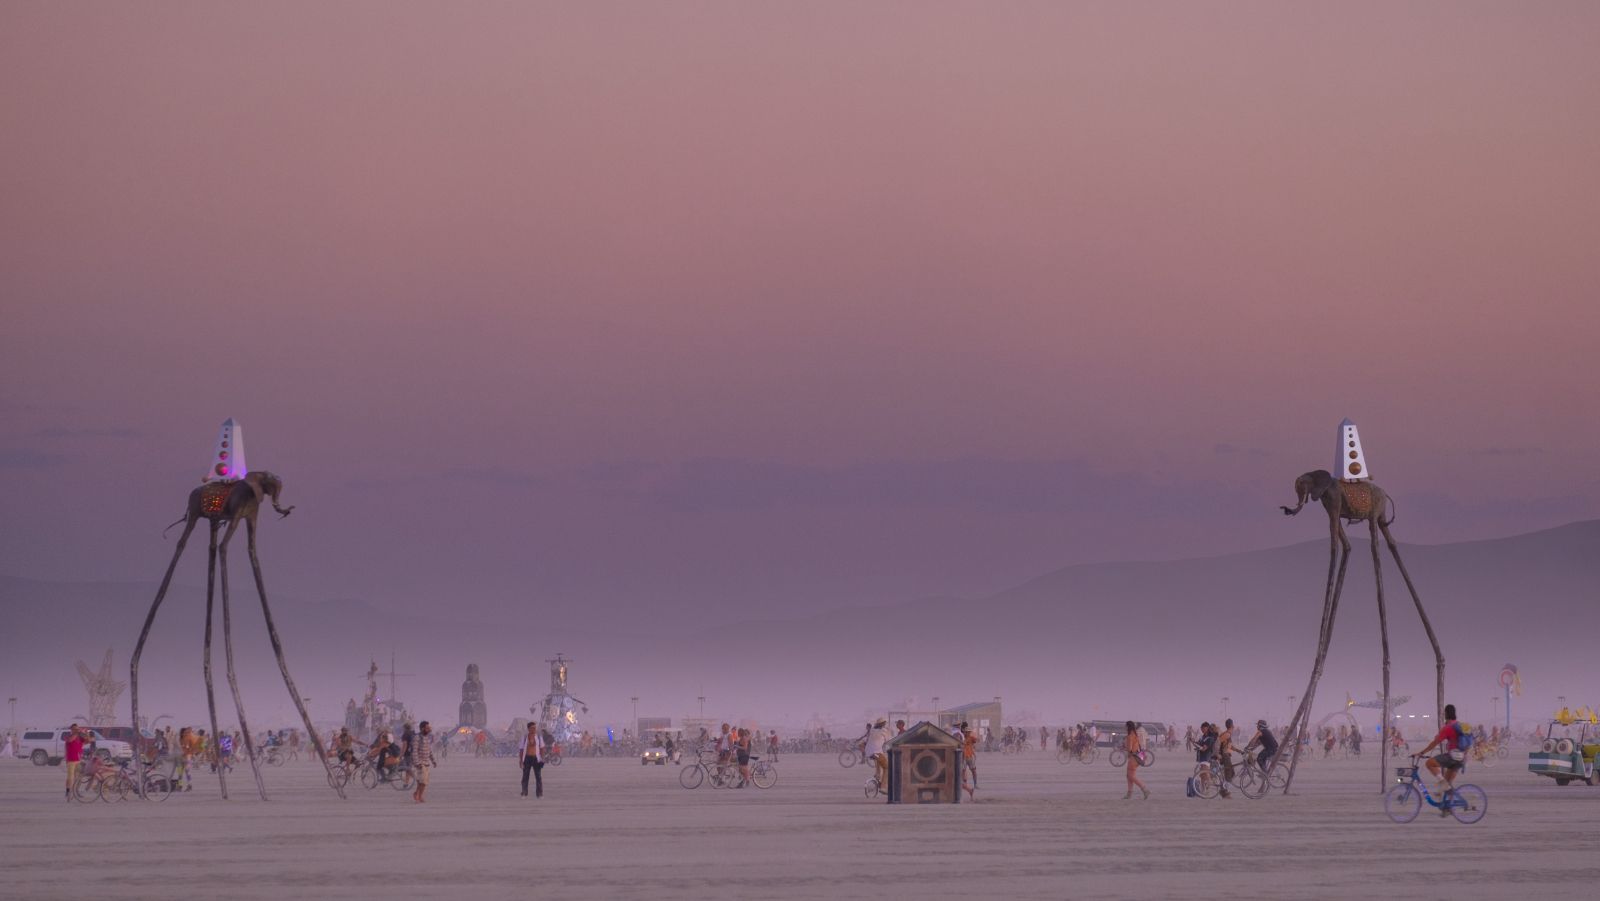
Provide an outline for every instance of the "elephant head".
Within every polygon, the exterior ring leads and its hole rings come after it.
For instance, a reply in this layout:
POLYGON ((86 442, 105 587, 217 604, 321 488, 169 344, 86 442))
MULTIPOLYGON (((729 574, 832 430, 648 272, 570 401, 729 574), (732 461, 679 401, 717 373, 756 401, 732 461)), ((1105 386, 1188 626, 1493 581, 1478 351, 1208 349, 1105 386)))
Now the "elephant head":
POLYGON ((1325 470, 1316 470, 1302 475, 1295 480, 1295 487, 1298 503, 1292 508, 1286 506, 1280 507, 1286 515, 1295 515, 1303 508, 1308 499, 1320 502, 1334 485, 1332 474, 1325 470))
POLYGON ((246 481, 251 484, 257 493, 258 497, 270 498, 273 509, 282 517, 289 515, 295 507, 291 506, 286 508, 280 506, 279 500, 283 485, 282 479, 275 474, 265 471, 252 471, 246 477, 246 481))

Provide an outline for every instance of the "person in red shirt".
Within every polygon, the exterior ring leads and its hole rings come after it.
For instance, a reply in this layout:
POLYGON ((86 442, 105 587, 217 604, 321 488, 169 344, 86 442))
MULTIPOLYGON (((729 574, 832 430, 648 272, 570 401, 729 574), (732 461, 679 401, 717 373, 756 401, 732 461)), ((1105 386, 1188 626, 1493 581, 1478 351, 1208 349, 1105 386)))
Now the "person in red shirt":
POLYGON ((65 744, 66 783, 65 794, 67 800, 71 800, 73 788, 77 781, 83 758, 85 746, 88 744, 87 737, 75 722, 70 727, 69 734, 65 744))
MULTIPOLYGON (((1426 761, 1426 767, 1432 775, 1440 780, 1445 789, 1444 797, 1448 798, 1453 788, 1454 779, 1464 767, 1464 755, 1458 751, 1459 728, 1456 719, 1456 710, 1453 705, 1446 705, 1444 709, 1445 722, 1433 741, 1417 753, 1412 755, 1413 759, 1425 756, 1436 747, 1442 748, 1442 753, 1426 761)), ((1441 814, 1449 815, 1449 806, 1442 806, 1441 814)))

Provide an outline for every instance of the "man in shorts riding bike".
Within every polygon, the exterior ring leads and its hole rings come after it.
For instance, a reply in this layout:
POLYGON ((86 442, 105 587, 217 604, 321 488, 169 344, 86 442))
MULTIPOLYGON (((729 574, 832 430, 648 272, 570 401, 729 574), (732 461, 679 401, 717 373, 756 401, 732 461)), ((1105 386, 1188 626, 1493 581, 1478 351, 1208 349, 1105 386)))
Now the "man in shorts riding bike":
MULTIPOLYGON (((1420 751, 1410 756, 1414 759, 1424 757, 1437 746, 1442 749, 1440 754, 1426 760, 1425 766, 1444 789, 1443 797, 1448 799, 1454 788, 1454 779, 1464 769, 1465 755, 1459 746, 1461 730, 1456 718, 1456 710, 1453 704, 1447 704, 1444 709, 1444 724, 1434 739, 1420 751)), ((1449 816, 1451 808, 1447 805, 1440 805, 1440 816, 1449 816)))
POLYGON ((1262 770, 1266 771, 1272 758, 1277 754, 1278 746, 1277 738, 1272 734, 1265 719, 1260 719, 1256 725, 1256 731, 1243 750, 1247 753, 1259 746, 1261 750, 1256 757, 1257 762, 1262 770))
POLYGON ((887 788, 888 761, 885 746, 890 737, 887 727, 887 720, 879 719, 874 723, 873 727, 866 736, 865 752, 868 760, 873 762, 880 786, 887 788))

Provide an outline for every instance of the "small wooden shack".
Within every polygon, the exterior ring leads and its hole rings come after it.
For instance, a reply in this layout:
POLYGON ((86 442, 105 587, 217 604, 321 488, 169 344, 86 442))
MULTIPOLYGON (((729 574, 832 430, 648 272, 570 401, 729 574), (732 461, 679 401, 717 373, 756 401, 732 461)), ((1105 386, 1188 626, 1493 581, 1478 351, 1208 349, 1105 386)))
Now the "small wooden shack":
POLYGON ((933 803, 959 803, 961 792, 961 744, 954 736, 929 722, 921 721, 887 743, 888 765, 888 803, 928 804, 933 803))

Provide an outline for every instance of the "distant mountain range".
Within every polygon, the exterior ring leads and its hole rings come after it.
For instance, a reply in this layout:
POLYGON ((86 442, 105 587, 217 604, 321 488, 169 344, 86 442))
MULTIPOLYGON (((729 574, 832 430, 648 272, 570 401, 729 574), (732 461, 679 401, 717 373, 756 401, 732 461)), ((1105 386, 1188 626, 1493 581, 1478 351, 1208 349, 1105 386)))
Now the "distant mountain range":
MULTIPOLYGON (((907 697, 927 708, 1001 696, 1008 709, 1036 711, 1049 722, 1098 716, 1193 720, 1228 714, 1244 719, 1283 717, 1309 677, 1327 564, 1325 539, 1259 551, 1192 560, 1090 564, 1069 567, 982 599, 928 599, 877 607, 800 611, 794 619, 703 624, 686 638, 654 637, 621 622, 605 633, 564 628, 560 610, 531 606, 519 621, 477 622, 469 596, 417 614, 394 614, 369 601, 273 599, 295 676, 321 720, 335 719, 347 698, 359 697, 370 657, 386 670, 391 649, 398 654, 400 693, 424 717, 453 723, 466 663, 481 664, 492 721, 520 716, 548 687, 545 660, 559 651, 573 658, 571 689, 602 719, 623 725, 638 695, 640 715, 693 715, 703 694, 707 715, 798 726, 814 713, 845 724, 907 697)), ((1600 631, 1600 520, 1506 538, 1437 546, 1402 545, 1402 551, 1446 651, 1450 697, 1470 718, 1487 719, 1501 664, 1517 663, 1529 694, 1514 703, 1518 717, 1544 715, 1561 694, 1573 704, 1600 704, 1600 679, 1591 642, 1600 631)), ((19 719, 54 721, 86 707, 73 663, 115 647, 118 671, 125 668, 155 586, 148 583, 47 582, 0 576, 0 686, 18 697, 19 719)), ((200 673, 204 588, 178 584, 165 603, 145 657, 142 696, 151 712, 196 719, 204 709, 200 673)), ((1327 673, 1319 691, 1319 715, 1341 706, 1346 693, 1368 699, 1380 685, 1377 614, 1366 531, 1352 531, 1352 555, 1327 673)), ((268 647, 253 584, 245 577, 232 598, 241 683, 254 721, 288 723, 291 712, 268 647)), ((1395 692, 1416 698, 1406 712, 1432 712, 1432 656, 1403 582, 1384 552, 1395 692)), ((232 708, 221 668, 220 605, 215 655, 220 712, 232 708)))

